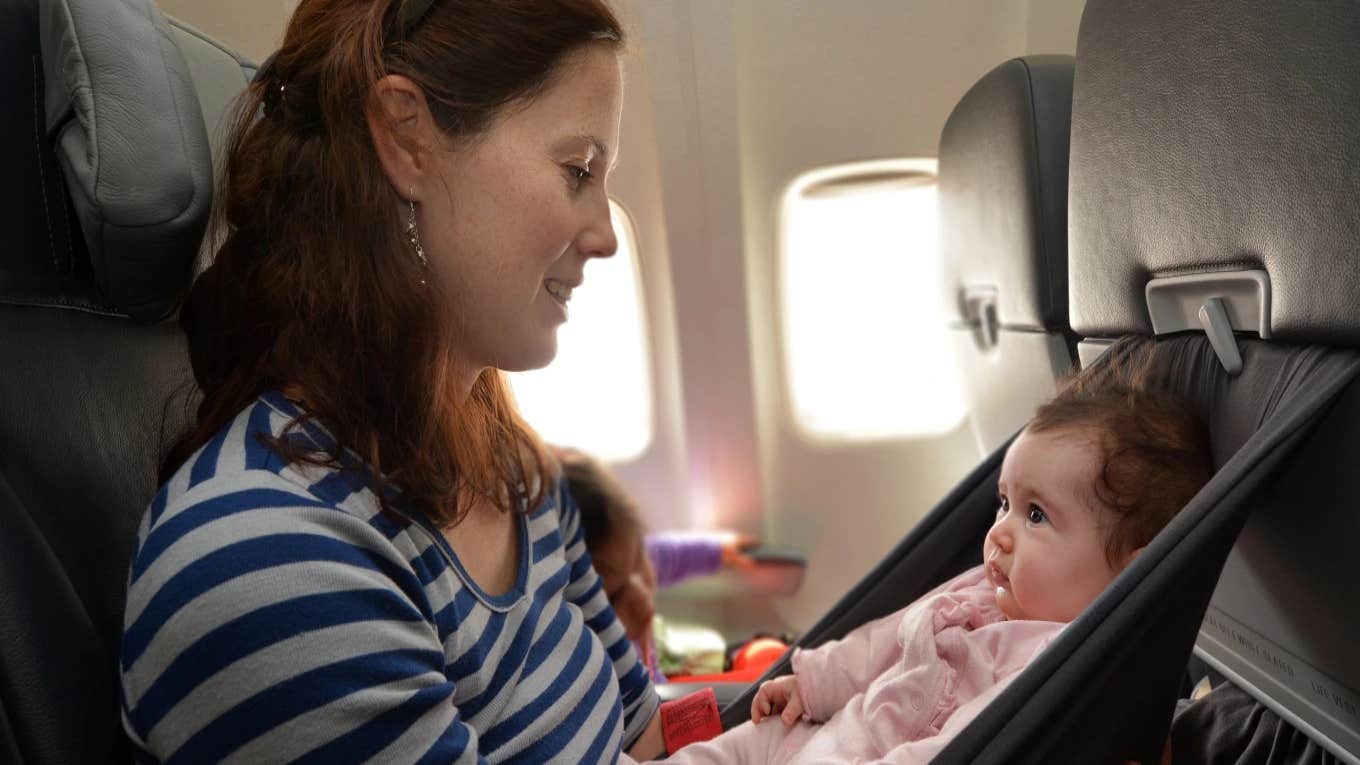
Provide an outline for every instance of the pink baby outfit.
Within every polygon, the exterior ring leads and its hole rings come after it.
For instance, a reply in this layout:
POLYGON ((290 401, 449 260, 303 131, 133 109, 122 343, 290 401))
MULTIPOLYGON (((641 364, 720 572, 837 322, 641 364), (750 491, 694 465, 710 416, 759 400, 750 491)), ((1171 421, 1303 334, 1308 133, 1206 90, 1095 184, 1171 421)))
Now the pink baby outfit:
POLYGON ((667 759, 667 763, 772 763, 806 765, 813 763, 927 763, 1065 627, 1064 623, 1007 620, 996 605, 994 593, 980 566, 953 579, 897 613, 860 627, 843 639, 793 656, 793 667, 806 708, 806 719, 788 728, 776 717, 754 726, 750 721, 708 742, 690 745, 667 759))

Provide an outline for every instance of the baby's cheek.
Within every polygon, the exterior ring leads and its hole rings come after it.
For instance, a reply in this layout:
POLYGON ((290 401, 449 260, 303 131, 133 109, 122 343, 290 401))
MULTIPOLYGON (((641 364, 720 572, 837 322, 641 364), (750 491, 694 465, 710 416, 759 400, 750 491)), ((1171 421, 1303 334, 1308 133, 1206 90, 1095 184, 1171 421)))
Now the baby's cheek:
MULTIPOLYGON (((1033 567, 1028 573, 1025 590, 1019 594, 1029 618, 1047 621, 1065 621, 1069 619, 1074 607, 1081 597, 1075 589, 1074 572, 1064 566, 1060 556, 1044 560, 1045 565, 1033 567)), ((1054 552, 1055 557, 1062 554, 1054 552)))
POLYGON ((1062 588, 1060 601, 1055 603, 1059 612, 1059 617, 1053 620, 1067 622, 1075 619, 1098 597, 1107 583, 1099 573, 1088 570, 1073 570, 1065 580, 1062 588))

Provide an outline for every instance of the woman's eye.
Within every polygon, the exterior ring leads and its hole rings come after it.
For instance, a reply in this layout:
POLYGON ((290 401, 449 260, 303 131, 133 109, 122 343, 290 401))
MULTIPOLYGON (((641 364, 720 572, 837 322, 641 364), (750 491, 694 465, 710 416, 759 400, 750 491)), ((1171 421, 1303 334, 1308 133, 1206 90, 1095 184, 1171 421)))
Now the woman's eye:
POLYGON ((566 165, 567 171, 574 185, 578 186, 589 180, 592 176, 588 169, 574 165, 566 165))
POLYGON ((1037 525, 1045 523, 1048 520, 1046 514, 1037 506, 1031 505, 1029 509, 1028 518, 1029 522, 1037 525))

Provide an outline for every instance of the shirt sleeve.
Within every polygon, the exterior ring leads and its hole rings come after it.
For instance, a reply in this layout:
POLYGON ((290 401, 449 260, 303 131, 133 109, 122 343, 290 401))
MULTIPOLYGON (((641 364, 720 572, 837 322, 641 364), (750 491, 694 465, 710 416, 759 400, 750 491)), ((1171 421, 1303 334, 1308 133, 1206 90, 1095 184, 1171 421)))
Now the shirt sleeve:
POLYGON ((658 587, 664 589, 694 577, 712 574, 720 570, 722 563, 722 545, 718 537, 700 532, 670 533, 649 533, 644 540, 645 549, 656 573, 658 587))
POLYGON ((842 639, 830 642, 815 649, 797 651, 791 660, 799 692, 803 699, 806 713, 815 722, 824 722, 855 695, 867 688, 869 684, 901 658, 902 652, 897 638, 898 628, 903 612, 899 611, 857 628, 842 639))
POLYGON ((570 578, 565 596, 581 610, 588 626, 596 633, 611 659, 618 681, 624 716, 623 750, 629 749, 642 734, 659 708, 660 700, 647 671, 609 603, 600 578, 594 569, 585 545, 578 506, 562 481, 558 488, 560 516, 566 557, 570 566, 570 578))
POLYGON ((130 575, 120 669, 124 725, 143 758, 166 763, 219 761, 228 757, 249 762, 357 762, 366 760, 482 764, 476 731, 464 723, 452 701, 455 688, 444 672, 444 654, 421 583, 398 549, 367 522, 288 487, 264 486, 248 489, 234 487, 203 500, 203 490, 183 496, 142 536, 130 575))

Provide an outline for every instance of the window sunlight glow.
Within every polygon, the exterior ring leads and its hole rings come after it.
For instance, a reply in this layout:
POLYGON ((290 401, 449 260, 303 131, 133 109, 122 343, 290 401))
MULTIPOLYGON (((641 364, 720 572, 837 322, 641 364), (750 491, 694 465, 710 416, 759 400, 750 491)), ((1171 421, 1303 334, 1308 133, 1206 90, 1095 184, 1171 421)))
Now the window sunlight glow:
POLYGON ((569 321, 558 330, 558 355, 546 369, 508 375, 523 416, 547 442, 575 447, 605 461, 622 462, 639 456, 651 443, 653 427, 649 359, 643 307, 643 294, 638 271, 636 240, 631 222, 621 207, 611 201, 611 211, 618 242, 618 252, 613 258, 592 260, 587 266, 583 285, 574 291, 569 308, 569 321))
POLYGON ((935 435, 959 427, 965 414, 953 353, 940 307, 936 257, 936 190, 933 161, 915 161, 893 171, 889 163, 816 171, 794 182, 783 202, 782 299, 787 370, 795 421, 811 437, 848 441, 935 435))

